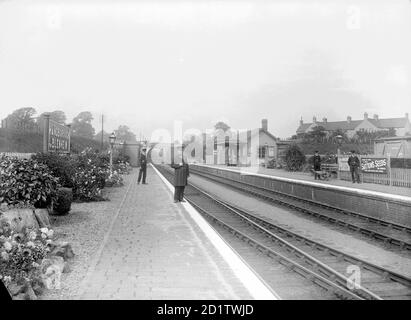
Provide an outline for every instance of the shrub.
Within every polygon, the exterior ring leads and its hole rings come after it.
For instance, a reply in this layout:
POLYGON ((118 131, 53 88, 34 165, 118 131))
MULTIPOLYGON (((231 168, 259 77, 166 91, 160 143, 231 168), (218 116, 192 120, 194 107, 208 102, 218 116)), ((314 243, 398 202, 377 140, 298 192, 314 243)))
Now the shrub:
POLYGON ((73 197, 72 190, 68 188, 61 188, 57 190, 57 195, 55 203, 53 205, 53 209, 54 213, 61 215, 67 214, 70 210, 71 208, 71 204, 73 200, 73 197))
POLYGON ((46 164, 52 172, 54 176, 58 177, 60 185, 64 187, 71 188, 73 187, 73 182, 72 178, 75 170, 74 161, 70 156, 66 155, 61 155, 54 153, 38 153, 32 157, 32 158, 38 162, 46 164))
POLYGON ((58 185, 58 179, 52 175, 52 173, 47 166, 32 159, 20 159, 12 157, 2 156, 0 159, 0 203, 5 203, 8 205, 15 205, 21 203, 29 205, 33 205, 37 208, 44 208, 50 205, 54 201, 58 185))
POLYGON ((75 157, 74 161, 76 170, 73 176, 73 197, 75 200, 86 201, 95 201, 104 200, 101 194, 101 190, 104 188, 106 180, 109 175, 109 159, 108 155, 95 153, 91 149, 87 149, 75 157))
POLYGON ((305 155, 297 145, 290 145, 287 150, 286 153, 285 159, 286 163, 286 169, 289 171, 299 171, 305 163, 305 155))

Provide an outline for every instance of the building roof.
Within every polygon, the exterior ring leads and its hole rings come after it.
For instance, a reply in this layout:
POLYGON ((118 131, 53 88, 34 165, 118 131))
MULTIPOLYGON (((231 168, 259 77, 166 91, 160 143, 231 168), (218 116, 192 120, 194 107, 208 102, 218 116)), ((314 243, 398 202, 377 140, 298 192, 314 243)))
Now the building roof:
POLYGON ((312 123, 303 123, 302 125, 301 123, 297 130, 297 133, 305 133, 307 129, 311 126, 312 123))
POLYGON ((402 118, 397 118, 377 119, 379 120, 372 119, 368 119, 369 121, 377 127, 380 128, 402 128, 406 126, 408 119, 404 117, 402 118))
MULTIPOLYGON (((351 120, 349 123, 346 119, 345 121, 323 122, 317 121, 315 126, 322 126, 327 131, 334 131, 338 129, 344 130, 353 130, 365 120, 365 119, 361 120, 351 120)), ((378 128, 382 129, 395 128, 404 128, 409 120, 405 117, 400 118, 392 118, 380 119, 368 118, 367 120, 372 124, 378 128)), ((313 123, 304 123, 299 126, 297 130, 297 134, 300 133, 305 133, 306 131, 313 123)))
MULTIPOLYGON (((327 131, 334 131, 338 129, 345 130, 353 130, 364 120, 351 120, 350 122, 346 121, 322 122, 317 121, 315 126, 322 126, 327 131)), ((304 123, 297 128, 297 133, 305 133, 306 131, 313 123, 304 123)))

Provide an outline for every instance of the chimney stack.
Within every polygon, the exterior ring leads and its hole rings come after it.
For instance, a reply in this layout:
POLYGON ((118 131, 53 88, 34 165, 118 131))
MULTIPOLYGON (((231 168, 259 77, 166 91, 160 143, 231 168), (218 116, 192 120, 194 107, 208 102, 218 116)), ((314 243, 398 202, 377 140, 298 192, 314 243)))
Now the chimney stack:
POLYGON ((322 117, 324 118, 322 119, 324 123, 327 123, 327 118, 326 117, 322 117))
POLYGON ((316 123, 317 121, 316 116, 313 116, 313 123, 316 123))
POLYGON ((368 114, 366 111, 364 114, 364 119, 368 119, 368 114))
POLYGON ((300 125, 303 125, 303 121, 302 116, 300 120, 300 125))
POLYGON ((352 119, 352 117, 351 116, 347 116, 347 122, 350 123, 351 123, 352 119))
POLYGON ((374 120, 377 120, 378 122, 379 118, 377 114, 376 114, 373 115, 374 120))
POLYGON ((268 131, 268 120, 266 119, 262 119, 262 129, 266 131, 268 131))

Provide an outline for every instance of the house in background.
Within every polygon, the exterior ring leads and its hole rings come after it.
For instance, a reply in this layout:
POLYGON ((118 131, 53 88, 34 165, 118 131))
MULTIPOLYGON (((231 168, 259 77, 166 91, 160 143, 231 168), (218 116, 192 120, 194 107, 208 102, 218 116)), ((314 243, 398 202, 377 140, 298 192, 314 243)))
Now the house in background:
POLYGON ((361 120, 353 120, 349 115, 346 121, 337 121, 329 122, 325 117, 319 122, 314 115, 312 123, 303 123, 302 118, 300 121, 300 126, 296 129, 297 136, 300 136, 313 130, 314 127, 320 126, 324 128, 328 136, 338 130, 342 131, 350 138, 354 137, 357 131, 365 131, 372 132, 384 130, 387 131, 394 130, 396 136, 403 136, 407 133, 411 133, 411 125, 408 113, 406 113, 404 117, 398 118, 389 118, 381 119, 375 114, 372 119, 368 117, 368 113, 364 113, 364 118, 361 120))

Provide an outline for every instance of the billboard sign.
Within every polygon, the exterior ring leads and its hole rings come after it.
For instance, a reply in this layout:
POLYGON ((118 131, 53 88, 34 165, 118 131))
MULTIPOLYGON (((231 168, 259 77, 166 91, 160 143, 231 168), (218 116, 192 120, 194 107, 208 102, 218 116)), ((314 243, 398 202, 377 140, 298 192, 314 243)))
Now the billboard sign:
POLYGON ((363 172, 376 173, 381 173, 385 174, 387 173, 388 159, 386 158, 361 158, 361 169, 363 172))

